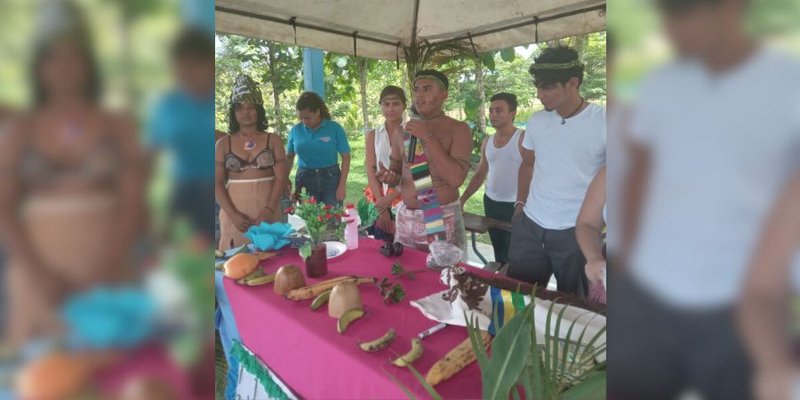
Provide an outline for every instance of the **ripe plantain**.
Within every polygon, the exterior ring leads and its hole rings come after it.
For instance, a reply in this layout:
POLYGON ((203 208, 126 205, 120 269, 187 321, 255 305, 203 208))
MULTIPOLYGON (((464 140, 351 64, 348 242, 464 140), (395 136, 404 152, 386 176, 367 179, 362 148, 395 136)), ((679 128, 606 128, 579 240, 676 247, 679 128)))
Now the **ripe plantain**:
MULTIPOLYGON (((471 339, 467 338, 451 350, 441 359, 436 362, 429 370, 425 378, 429 385, 434 386, 450 378, 469 365, 474 362, 477 358, 471 343, 471 339)), ((492 338, 488 332, 484 331, 480 331, 481 337, 484 347, 488 346, 492 338)))
POLYGON ((363 342, 358 345, 363 350, 369 352, 375 352, 383 349, 387 347, 392 343, 396 336, 394 328, 390 328, 383 336, 377 339, 367 342, 363 342))
POLYGON ((364 310, 359 308, 355 308, 357 309, 352 309, 344 313, 338 320, 337 326, 337 330, 341 335, 352 322, 360 318, 364 315, 364 310))
POLYGON ((311 304, 311 308, 312 310, 316 310, 328 302, 332 290, 328 290, 315 297, 311 304))
POLYGON ((422 343, 419 338, 414 338, 411 342, 412 346, 410 351, 394 360, 392 363, 396 366, 401 367, 406 367, 412 364, 422 357, 423 351, 422 343))

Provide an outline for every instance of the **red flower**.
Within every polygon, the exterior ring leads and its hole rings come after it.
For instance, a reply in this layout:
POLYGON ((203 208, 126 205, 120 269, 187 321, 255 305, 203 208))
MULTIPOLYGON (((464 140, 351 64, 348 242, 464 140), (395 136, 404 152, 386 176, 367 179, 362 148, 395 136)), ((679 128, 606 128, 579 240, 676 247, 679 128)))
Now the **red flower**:
POLYGON ((286 209, 283 211, 287 214, 292 214, 294 212, 294 208, 292 207, 290 207, 286 209))
POLYGON ((308 203, 311 204, 316 204, 317 202, 315 198, 315 196, 314 198, 313 196, 309 198, 308 203))
POLYGON ((324 222, 323 221, 321 214, 320 216, 317 216, 317 220, 320 222, 324 222))
POLYGON ((325 205, 324 210, 330 210, 334 207, 331 205, 325 205))
POLYGON ((333 218, 333 215, 329 213, 326 213, 326 219, 330 220, 331 219, 333 218))

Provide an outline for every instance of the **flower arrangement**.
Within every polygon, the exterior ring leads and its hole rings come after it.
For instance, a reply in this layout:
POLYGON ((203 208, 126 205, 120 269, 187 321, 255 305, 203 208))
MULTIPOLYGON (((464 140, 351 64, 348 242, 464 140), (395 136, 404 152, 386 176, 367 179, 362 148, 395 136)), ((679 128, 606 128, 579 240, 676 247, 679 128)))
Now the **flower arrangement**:
POLYGON ((306 222, 305 228, 308 232, 309 240, 304 243, 300 249, 300 254, 304 259, 310 256, 313 249, 315 249, 323 245, 326 238, 334 236, 339 240, 343 240, 344 229, 346 224, 342 222, 342 218, 346 215, 342 207, 338 206, 326 205, 316 200, 313 196, 309 196, 304 189, 296 206, 286 210, 287 213, 294 213, 306 222))

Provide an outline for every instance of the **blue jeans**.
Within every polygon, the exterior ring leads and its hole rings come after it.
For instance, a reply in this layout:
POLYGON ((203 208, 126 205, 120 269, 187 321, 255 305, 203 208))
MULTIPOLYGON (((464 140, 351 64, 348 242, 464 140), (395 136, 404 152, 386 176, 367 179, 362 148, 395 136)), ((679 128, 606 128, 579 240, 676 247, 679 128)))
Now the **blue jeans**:
POLYGON ((298 191, 305 189, 310 196, 327 205, 340 205, 343 203, 336 200, 336 191, 338 187, 341 175, 341 171, 338 165, 319 169, 309 169, 299 168, 295 178, 295 186, 298 191))

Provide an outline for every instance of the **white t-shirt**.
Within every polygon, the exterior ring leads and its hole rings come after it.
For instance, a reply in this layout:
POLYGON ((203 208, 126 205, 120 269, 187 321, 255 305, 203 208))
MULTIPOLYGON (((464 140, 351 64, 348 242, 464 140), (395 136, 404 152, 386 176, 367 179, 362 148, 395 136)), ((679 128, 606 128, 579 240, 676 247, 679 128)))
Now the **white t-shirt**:
POLYGON ((630 133, 633 141, 645 145, 651 153, 649 180, 630 265, 634 278, 663 301, 678 307, 704 308, 728 305, 735 301, 764 218, 790 173, 800 165, 800 63, 774 51, 762 49, 741 65, 721 75, 711 75, 700 63, 687 61, 671 63, 652 74, 643 84, 639 101, 632 116, 630 133))
POLYGON ((541 111, 533 114, 529 120, 522 146, 535 152, 533 177, 524 211, 527 217, 546 229, 561 230, 574 227, 580 209, 590 183, 606 159, 606 117, 604 108, 590 103, 586 108, 562 125, 562 117, 556 112, 541 111))

